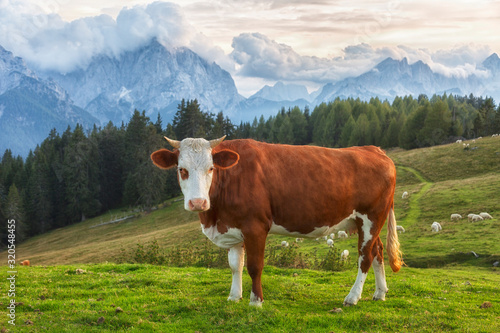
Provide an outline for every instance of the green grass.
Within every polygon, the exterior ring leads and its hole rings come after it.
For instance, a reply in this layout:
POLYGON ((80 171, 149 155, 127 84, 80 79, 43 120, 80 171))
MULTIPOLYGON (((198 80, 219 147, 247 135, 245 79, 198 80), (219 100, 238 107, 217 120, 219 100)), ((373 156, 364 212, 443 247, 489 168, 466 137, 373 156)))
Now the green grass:
MULTIPOLYGON (((342 307, 343 299, 348 292, 356 273, 352 271, 336 272, 284 269, 266 266, 263 278, 264 291, 266 298, 262 310, 248 306, 250 279, 246 274, 243 282, 245 298, 238 303, 225 301, 229 291, 230 272, 224 269, 178 268, 132 264, 97 264, 91 265, 24 267, 19 269, 17 287, 20 291, 16 301, 24 303, 16 308, 16 332, 109 332, 113 331, 152 332, 335 332, 384 332, 407 331, 431 332, 444 331, 473 332, 494 332, 500 330, 500 296, 498 292, 498 272, 481 269, 471 272, 460 269, 453 270, 405 268, 398 274, 388 273, 389 292, 385 302, 371 301, 374 285, 373 276, 369 275, 361 300, 356 307, 342 307), (484 302, 491 302, 492 308, 480 308, 484 302), (86 270, 84 274, 74 274, 77 268, 86 270), (336 308, 343 308, 341 313, 329 312, 336 308), (118 306, 123 312, 115 312, 118 306)), ((0 300, 3 307, 8 300, 3 294, 0 300)), ((1 267, 2 276, 6 269, 1 267)))
MULTIPOLYGON (((30 259, 33 267, 19 267, 16 301, 24 303, 18 306, 15 330, 4 321, 0 322, 0 327, 15 332, 86 332, 94 331, 183 332, 414 332, 496 332, 500 331, 500 270, 491 264, 500 259, 500 138, 485 138, 476 142, 477 150, 465 151, 457 144, 408 151, 392 150, 388 154, 397 164, 398 178, 395 199, 397 224, 405 226, 406 232, 399 235, 406 265, 396 274, 386 267, 389 290, 385 302, 370 301, 375 287, 373 273, 369 274, 362 297, 357 306, 343 309, 342 304, 356 277, 356 260, 357 236, 335 241, 336 250, 349 249, 352 259, 337 272, 266 266, 263 275, 264 309, 249 308, 250 278, 244 274, 244 299, 238 303, 227 302, 232 274, 228 268, 187 267, 182 268, 132 263, 138 242, 146 246, 156 241, 166 252, 200 243, 203 252, 216 247, 208 244, 200 229, 196 214, 184 212, 182 202, 169 202, 162 209, 119 223, 91 227, 129 213, 117 211, 30 239, 16 248, 17 260, 30 259), (473 223, 467 221, 467 213, 489 212, 495 219, 473 223), (430 224, 439 221, 444 229, 438 233, 431 232, 430 224), (458 213, 466 218, 459 221, 450 221, 451 213, 458 213), (87 271, 83 274, 74 274, 77 267, 87 271), (408 199, 400 198, 404 191, 411 193, 408 199), (483 302, 490 302, 492 307, 480 308, 483 302), (329 312, 335 308, 342 308, 342 313, 329 312), (118 306, 124 311, 115 313, 118 306)), ((324 241, 306 240, 293 247, 295 252, 321 259, 329 252, 324 241)), ((293 243, 294 239, 275 235, 268 237, 268 249, 275 248, 279 255, 286 253, 278 247, 283 239, 293 243)), ((1 316, 9 299, 4 291, 0 296, 1 316)), ((8 269, 0 266, 0 274, 6 277, 8 269)), ((385 240, 385 227, 381 235, 385 240)), ((7 258, 4 251, 0 257, 7 258)))
POLYGON ((453 143, 453 144, 404 151, 399 148, 388 153, 398 165, 410 166, 414 169, 419 171, 427 179, 432 182, 457 179, 462 179, 490 173, 500 174, 500 138, 484 138, 478 140, 474 143, 470 140, 464 142, 470 143, 470 148, 477 147, 477 149, 464 150, 462 144, 453 143))

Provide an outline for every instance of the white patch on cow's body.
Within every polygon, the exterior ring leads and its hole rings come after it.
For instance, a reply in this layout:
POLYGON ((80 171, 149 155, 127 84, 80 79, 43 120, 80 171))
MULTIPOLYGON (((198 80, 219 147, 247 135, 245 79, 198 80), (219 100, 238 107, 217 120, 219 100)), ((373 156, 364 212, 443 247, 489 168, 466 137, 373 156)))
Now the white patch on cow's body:
POLYGON ((316 238, 331 235, 329 234, 335 233, 341 230, 350 230, 356 228, 355 220, 357 216, 361 215, 354 210, 353 213, 338 223, 330 227, 326 226, 315 228, 312 232, 305 234, 295 231, 289 231, 284 227, 277 224, 273 220, 269 234, 277 234, 287 236, 299 236, 311 238, 316 238))
POLYGON ((362 219, 363 223, 362 224, 363 238, 363 242, 360 249, 361 249, 361 252, 368 242, 372 239, 372 235, 370 231, 373 225, 372 221, 370 220, 366 214, 363 214, 357 213, 357 216, 362 219))
POLYGON ((210 207, 209 192, 212 181, 213 173, 208 171, 213 165, 212 150, 209 141, 202 139, 185 139, 180 143, 178 163, 178 168, 187 170, 189 174, 188 178, 183 180, 179 174, 179 182, 182 192, 184 195, 184 206, 186 210, 190 210, 189 205, 189 200, 198 199, 207 200, 208 204, 207 210, 210 207))
POLYGON ((344 300, 344 306, 347 306, 356 305, 360 298, 362 293, 364 284, 366 280, 367 274, 368 273, 363 273, 360 267, 363 260, 364 256, 360 256, 358 260, 358 274, 355 282, 349 293, 344 300))
POLYGON ((385 294, 386 294, 388 290, 386 282, 385 273, 385 269, 383 263, 379 263, 378 259, 376 258, 372 261, 372 265, 375 275, 375 291, 373 296, 373 300, 385 300, 385 294))
POLYGON ((263 301, 253 293, 253 291, 252 290, 250 297, 250 301, 249 305, 258 307, 262 307, 262 305, 263 301))
POLYGON ((228 260, 232 273, 232 281, 231 290, 227 301, 239 301, 242 297, 242 274, 244 263, 244 248, 242 244, 240 244, 231 248, 228 253, 228 260))
POLYGON ((229 249, 235 246, 240 244, 244 241, 243 239, 243 235, 240 229, 234 228, 228 228, 227 232, 221 234, 217 229, 217 225, 207 228, 205 228, 202 223, 202 232, 217 246, 222 248, 229 249))

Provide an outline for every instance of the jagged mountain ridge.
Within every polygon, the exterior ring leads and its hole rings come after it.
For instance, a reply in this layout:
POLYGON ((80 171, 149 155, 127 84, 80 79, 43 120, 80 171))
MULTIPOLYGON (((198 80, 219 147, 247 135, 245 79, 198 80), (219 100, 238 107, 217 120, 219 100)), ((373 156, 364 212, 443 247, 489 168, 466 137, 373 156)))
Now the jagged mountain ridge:
POLYGON ((75 126, 78 122, 86 128, 91 128, 98 120, 82 109, 74 105, 72 101, 64 90, 55 82, 41 79, 29 68, 21 58, 15 57, 11 53, 0 46, 0 150, 2 154, 6 149, 10 149, 16 154, 26 156, 31 148, 32 150, 47 137, 51 130, 55 128, 60 132, 64 131, 68 125, 75 126))
POLYGON ((500 73, 500 58, 495 54, 485 60, 482 65, 490 71, 490 75, 486 77, 477 76, 473 74, 466 77, 447 76, 442 74, 433 72, 429 66, 420 60, 410 65, 407 59, 397 60, 388 58, 381 62, 371 70, 357 77, 348 78, 335 83, 326 84, 319 95, 314 100, 314 105, 340 98, 359 98, 363 100, 368 100, 373 97, 377 97, 391 101, 397 96, 412 95, 416 97, 420 94, 432 95, 445 93, 461 95, 467 95, 471 93, 475 95, 488 95, 499 101, 500 91, 492 88, 492 83, 498 80, 498 73, 500 73))
POLYGON ((135 109, 146 110, 147 115, 156 115, 159 111, 165 121, 171 120, 181 99, 197 99, 204 109, 212 112, 225 111, 229 116, 237 108, 237 104, 244 98, 239 95, 231 75, 214 63, 209 63, 192 51, 186 48, 169 49, 154 39, 148 45, 133 51, 126 52, 117 58, 104 55, 100 55, 94 58, 86 69, 80 69, 66 74, 50 73, 44 74, 51 77, 67 90, 77 105, 85 109, 103 122, 111 120, 116 123, 123 121, 127 122, 135 109))
POLYGON ((256 93, 249 97, 249 99, 258 98, 276 102, 283 101, 293 101, 302 99, 307 101, 311 101, 311 96, 304 85, 292 84, 286 84, 280 81, 278 81, 273 87, 266 85, 262 88, 256 93))

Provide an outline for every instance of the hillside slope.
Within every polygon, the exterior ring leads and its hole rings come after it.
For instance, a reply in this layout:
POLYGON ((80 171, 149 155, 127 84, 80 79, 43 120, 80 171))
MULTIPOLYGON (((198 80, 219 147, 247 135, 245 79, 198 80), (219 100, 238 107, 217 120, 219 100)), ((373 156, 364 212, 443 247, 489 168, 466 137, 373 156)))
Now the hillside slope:
MULTIPOLYGON (((400 150, 389 151, 389 155, 398 165, 398 178, 395 202, 397 222, 407 230, 399 236, 407 265, 417 267, 440 267, 460 263, 488 267, 495 261, 500 260, 500 244, 496 235, 500 227, 500 138, 483 138, 470 145, 478 149, 464 150, 461 143, 408 151, 400 150), (495 219, 473 223, 467 222, 467 213, 489 212, 495 219), (432 233, 430 226, 434 221, 441 222, 443 229, 442 233, 432 233), (451 213, 459 213, 465 218, 456 222, 450 222, 451 213), (401 195, 405 190, 410 193, 409 199, 402 199, 401 195), (471 250, 480 256, 476 259, 471 250)), ((18 259, 30 259, 33 265, 52 265, 82 263, 115 262, 120 261, 124 252, 136 247, 138 243, 146 244, 156 240, 162 248, 171 248, 175 246, 191 246, 195 242, 206 239, 201 233, 197 215, 184 211, 182 202, 168 202, 165 207, 146 215, 112 224, 99 225, 130 213, 124 212, 114 212, 35 237, 17 247, 18 259)), ((356 253, 356 236, 345 240, 339 240, 335 243, 337 247, 356 253)), ((304 251, 314 251, 319 245, 313 240, 306 241, 299 246, 304 251)), ((286 237, 270 236, 270 242, 278 243, 283 239, 292 240, 286 237)))

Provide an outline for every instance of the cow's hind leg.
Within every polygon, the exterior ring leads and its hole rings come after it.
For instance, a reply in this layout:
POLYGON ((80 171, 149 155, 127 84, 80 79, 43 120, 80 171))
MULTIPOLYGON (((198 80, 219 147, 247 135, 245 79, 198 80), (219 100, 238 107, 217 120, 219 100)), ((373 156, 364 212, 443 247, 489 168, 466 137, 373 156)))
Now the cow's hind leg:
POLYGON ((374 259, 372 265, 375 275, 375 292, 373 296, 373 300, 385 300, 385 295, 388 290, 386 282, 384 265, 383 254, 383 245, 380 237, 378 237, 372 248, 372 252, 374 259))
POLYGON ((244 263, 244 255, 245 251, 244 249, 243 242, 229 249, 228 254, 228 260, 232 273, 232 281, 231 290, 228 299, 230 301, 239 301, 242 297, 242 274, 244 263))
POLYGON ((358 221, 357 219, 359 239, 358 240, 358 252, 359 256, 358 261, 358 274, 355 282, 349 293, 344 300, 344 306, 356 305, 361 296, 369 268, 370 269, 374 257, 372 253, 372 248, 375 243, 373 235, 374 233, 378 239, 378 233, 373 229, 374 225, 367 215, 358 214, 358 221))

